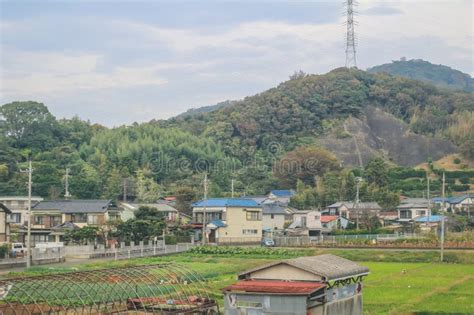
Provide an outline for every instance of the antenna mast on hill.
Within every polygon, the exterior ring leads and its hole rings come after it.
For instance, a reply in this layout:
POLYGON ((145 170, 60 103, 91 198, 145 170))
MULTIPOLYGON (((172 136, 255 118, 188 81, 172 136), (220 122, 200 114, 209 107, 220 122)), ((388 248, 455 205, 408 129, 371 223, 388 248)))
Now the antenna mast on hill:
POLYGON ((354 8, 357 4, 357 0, 346 0, 344 4, 346 9, 346 13, 347 17, 346 24, 347 29, 346 34, 346 60, 345 64, 346 68, 357 67, 356 56, 356 40, 354 26, 356 23, 354 20, 354 8))

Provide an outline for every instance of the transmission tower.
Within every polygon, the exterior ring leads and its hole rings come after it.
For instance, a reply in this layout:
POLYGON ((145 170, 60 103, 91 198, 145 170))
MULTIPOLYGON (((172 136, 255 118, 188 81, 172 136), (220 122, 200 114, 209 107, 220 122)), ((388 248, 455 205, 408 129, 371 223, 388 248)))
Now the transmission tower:
POLYGON ((347 18, 346 23, 347 30, 346 35, 346 59, 345 66, 348 68, 357 67, 356 56, 356 37, 354 27, 356 23, 354 20, 354 12, 355 14, 354 8, 357 4, 357 0, 346 0, 344 4, 345 5, 347 18))

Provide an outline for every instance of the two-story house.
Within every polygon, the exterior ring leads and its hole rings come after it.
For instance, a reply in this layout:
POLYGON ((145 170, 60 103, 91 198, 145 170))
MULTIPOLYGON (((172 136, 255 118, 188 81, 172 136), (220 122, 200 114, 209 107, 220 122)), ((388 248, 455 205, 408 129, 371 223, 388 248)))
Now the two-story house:
POLYGON ((43 201, 35 205, 32 210, 32 222, 31 227, 33 244, 40 242, 56 242, 61 241, 64 234, 64 230, 59 230, 56 228, 65 224, 63 223, 71 223, 71 225, 80 228, 86 226, 100 226, 105 224, 109 221, 115 221, 121 219, 121 214, 122 210, 118 208, 109 200, 58 200, 56 201, 43 201))
POLYGON ((293 222, 289 225, 288 230, 289 234, 295 234, 313 236, 319 236, 322 230, 321 217, 321 212, 316 210, 298 210, 293 215, 293 222))
POLYGON ((262 221, 262 206, 252 199, 236 198, 212 198, 199 201, 193 204, 193 225, 196 230, 196 235, 200 235, 203 228, 203 223, 205 223, 205 228, 206 242, 221 244, 233 244, 258 243, 261 241, 263 228, 262 221))
MULTIPOLYGON (((11 214, 9 214, 9 218, 8 220, 13 227, 18 227, 24 225, 28 220, 28 197, 18 196, 0 196, 0 203, 1 203, 11 210, 11 214)), ((31 205, 32 207, 44 199, 40 197, 31 197, 31 205)))
POLYGON ((278 203, 271 203, 267 204, 262 204, 263 217, 263 230, 283 230, 284 228, 287 215, 287 212, 283 206, 278 203))
POLYGON ((0 243, 9 242, 10 242, 10 230, 9 215, 12 213, 10 209, 4 205, 5 204, 0 203, 0 243))
POLYGON ((428 199, 420 198, 407 198, 402 200, 400 205, 397 207, 398 215, 398 222, 408 222, 413 221, 417 218, 431 215, 431 211, 429 210, 428 203, 428 199))
POLYGON ((349 220, 355 220, 359 217, 366 216, 372 217, 373 216, 379 216, 382 209, 377 202, 360 202, 357 204, 352 201, 340 201, 342 202, 337 202, 328 206, 324 213, 328 215, 339 216, 345 218, 349 220))

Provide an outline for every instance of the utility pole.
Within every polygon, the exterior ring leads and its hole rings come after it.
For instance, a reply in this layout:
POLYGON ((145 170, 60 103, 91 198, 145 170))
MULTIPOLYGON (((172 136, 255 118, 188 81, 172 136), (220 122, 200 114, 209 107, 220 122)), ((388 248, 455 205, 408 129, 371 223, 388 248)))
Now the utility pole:
POLYGON ((430 221, 431 211, 430 194, 430 180, 428 172, 427 173, 427 204, 428 202, 427 211, 427 224, 429 227, 430 221))
POLYGON ((66 168, 65 183, 65 192, 64 196, 66 200, 67 199, 71 197, 71 196, 68 189, 69 187, 69 183, 68 181, 69 177, 69 173, 70 169, 68 168, 66 168))
POLYGON ((356 217, 356 229, 359 230, 359 199, 360 187, 360 183, 362 180, 362 178, 360 177, 356 177, 356 199, 355 203, 356 217))
POLYGON ((127 180, 125 177, 123 180, 123 201, 126 202, 127 200, 127 180))
POLYGON ((231 197, 234 198, 234 180, 232 177, 231 182, 231 197))
POLYGON ((356 0, 346 0, 344 4, 346 9, 346 41, 346 60, 345 64, 346 68, 357 67, 356 56, 356 37, 354 27, 356 23, 354 19, 354 6, 358 4, 356 0))
POLYGON ((441 221, 440 250, 440 261, 443 262, 444 258, 444 240, 445 226, 445 222, 444 222, 446 210, 445 190, 445 174, 443 171, 442 186, 442 190, 443 208, 443 212, 441 217, 441 221))
POLYGON ((207 191, 208 187, 207 178, 207 173, 205 174, 204 183, 204 201, 203 214, 202 233, 202 240, 203 246, 206 242, 206 225, 207 207, 207 191))
POLYGON ((31 268, 31 217, 32 219, 31 212, 31 206, 32 184, 32 171, 33 173, 32 165, 32 161, 31 154, 28 158, 28 169, 26 170, 21 170, 22 173, 28 173, 28 213, 27 218, 28 216, 27 229, 27 239, 26 243, 27 247, 27 268, 31 268))

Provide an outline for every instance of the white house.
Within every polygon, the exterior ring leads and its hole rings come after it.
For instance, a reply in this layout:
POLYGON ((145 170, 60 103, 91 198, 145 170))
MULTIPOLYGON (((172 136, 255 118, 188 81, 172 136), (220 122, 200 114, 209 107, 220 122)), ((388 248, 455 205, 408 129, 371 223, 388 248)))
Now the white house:
POLYGON ((418 198, 409 198, 402 200, 401 204, 397 207, 398 215, 398 222, 407 222, 412 221, 419 217, 430 216, 432 211, 428 209, 428 199, 418 198))
POLYGON ((314 210, 301 210, 293 213, 293 223, 287 228, 290 230, 304 230, 310 236, 319 236, 322 230, 321 217, 321 212, 314 210))
POLYGON ((451 208, 453 212, 460 211, 474 210, 474 195, 470 194, 467 195, 465 195, 457 197, 453 197, 448 199, 449 205, 451 208))

